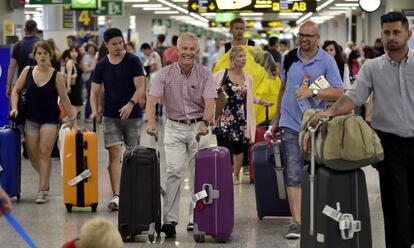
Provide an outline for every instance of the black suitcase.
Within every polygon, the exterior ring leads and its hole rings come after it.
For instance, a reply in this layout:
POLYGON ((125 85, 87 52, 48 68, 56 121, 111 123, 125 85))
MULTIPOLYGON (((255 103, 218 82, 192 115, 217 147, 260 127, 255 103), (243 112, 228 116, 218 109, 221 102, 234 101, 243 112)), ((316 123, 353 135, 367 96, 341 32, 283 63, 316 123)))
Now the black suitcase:
POLYGON ((315 161, 311 162, 311 166, 306 166, 303 171, 301 218, 302 223, 300 245, 301 248, 372 248, 372 239, 369 207, 365 176, 363 171, 359 169, 347 171, 337 171, 324 167, 315 168, 315 161), (311 183, 312 175, 314 175, 314 181, 311 183))
POLYGON ((285 187, 283 172, 280 156, 280 140, 269 143, 264 141, 255 144, 251 149, 255 191, 257 212, 258 218, 261 219, 266 216, 291 216, 291 214, 286 192, 285 187))
POLYGON ((160 176, 159 153, 155 149, 138 146, 129 148, 124 152, 121 178, 119 202, 118 228, 124 242, 130 241, 134 241, 135 236, 144 232, 147 232, 149 240, 153 243, 155 236, 155 231, 160 236, 161 226, 161 221, 160 176))

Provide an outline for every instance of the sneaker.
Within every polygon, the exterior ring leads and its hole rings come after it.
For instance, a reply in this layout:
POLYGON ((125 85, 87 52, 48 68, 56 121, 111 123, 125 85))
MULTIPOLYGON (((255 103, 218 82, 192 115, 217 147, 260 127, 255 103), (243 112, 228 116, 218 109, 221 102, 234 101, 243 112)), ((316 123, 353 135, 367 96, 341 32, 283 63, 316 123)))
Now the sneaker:
POLYGON ((119 197, 118 195, 114 195, 111 201, 109 202, 108 207, 109 209, 113 211, 117 211, 119 206, 119 197))
POLYGON ((194 230, 194 223, 189 222, 187 226, 187 231, 191 231, 190 232, 194 230))
POLYGON ((46 189, 44 191, 45 195, 48 196, 50 189, 49 184, 46 189))
POLYGON ((165 233, 166 237, 172 237, 176 235, 175 225, 176 227, 177 223, 175 222, 165 222, 162 226, 161 231, 165 233))
POLYGON ((45 191, 39 191, 37 197, 35 201, 36 204, 42 204, 46 202, 47 202, 47 197, 46 199, 47 193, 46 195, 45 191))
POLYGON ((287 233, 286 236, 287 239, 298 239, 300 238, 301 228, 300 224, 294 223, 292 224, 291 224, 287 233))

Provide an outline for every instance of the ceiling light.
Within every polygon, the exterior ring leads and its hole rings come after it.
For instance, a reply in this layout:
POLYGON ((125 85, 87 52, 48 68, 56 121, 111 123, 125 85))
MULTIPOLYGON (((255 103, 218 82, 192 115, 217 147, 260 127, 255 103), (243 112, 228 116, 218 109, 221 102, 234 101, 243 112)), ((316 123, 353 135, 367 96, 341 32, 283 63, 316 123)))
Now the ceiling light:
POLYGON ((380 6, 381 4, 381 0, 359 0, 359 5, 361 8, 363 10, 367 12, 373 12, 377 10, 380 6))
POLYGON ((188 2, 188 0, 171 0, 174 2, 188 2))
POLYGON ((330 9, 335 10, 351 10, 349 9, 354 10, 358 9, 356 8, 358 7, 340 7, 334 6, 336 7, 330 7, 330 9))
POLYGON ((189 11, 185 9, 170 2, 165 0, 158 0, 158 2, 159 2, 170 7, 175 9, 185 14, 188 14, 189 12, 189 11))
POLYGON ((327 0, 326 2, 320 5, 316 8, 316 11, 319 11, 329 5, 335 1, 336 0, 327 0))
POLYGON ((259 13, 250 12, 246 13, 240 13, 240 16, 263 16, 263 13, 259 13))
POLYGON ((161 11, 162 10, 167 11, 171 9, 168 7, 150 7, 148 8, 143 8, 144 11, 153 11, 157 10, 161 11))
POLYGON ((345 0, 345 2, 359 2, 359 0, 345 0))
POLYGON ((310 12, 308 13, 300 18, 300 19, 297 20, 296 23, 298 25, 301 23, 305 20, 312 16, 313 12, 310 12))
POLYGON ((176 11, 173 10, 169 11, 154 11, 154 14, 179 14, 179 11, 176 11))
POLYGON ((132 7, 135 8, 152 8, 163 7, 163 5, 161 4, 133 4, 132 7))
POLYGON ((206 17, 215 17, 216 15, 216 13, 212 12, 208 12, 206 13, 202 13, 199 15, 206 17))
POLYGON ((336 4, 335 5, 335 6, 342 7, 357 7, 360 5, 357 3, 338 3, 336 4))
POLYGON ((290 12, 283 12, 285 13, 281 12, 283 13, 279 13, 279 16, 302 16, 303 14, 304 13, 290 12))

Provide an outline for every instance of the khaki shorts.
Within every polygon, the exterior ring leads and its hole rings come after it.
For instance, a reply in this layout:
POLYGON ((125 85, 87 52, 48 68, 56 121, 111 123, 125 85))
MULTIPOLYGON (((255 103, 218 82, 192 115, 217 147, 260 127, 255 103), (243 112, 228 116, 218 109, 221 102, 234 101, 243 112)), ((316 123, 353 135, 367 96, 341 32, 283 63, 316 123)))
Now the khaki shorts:
POLYGON ((102 121, 104 138, 105 146, 107 149, 110 147, 124 144, 129 147, 136 146, 139 144, 139 137, 141 124, 141 120, 137 118, 130 119, 124 120, 116 118, 103 117, 102 121))

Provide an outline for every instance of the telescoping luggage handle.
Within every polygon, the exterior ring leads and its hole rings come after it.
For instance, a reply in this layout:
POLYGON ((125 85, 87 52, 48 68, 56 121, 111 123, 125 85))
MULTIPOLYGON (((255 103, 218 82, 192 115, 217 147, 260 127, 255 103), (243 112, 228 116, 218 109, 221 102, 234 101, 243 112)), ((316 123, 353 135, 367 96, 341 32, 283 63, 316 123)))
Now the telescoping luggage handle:
POLYGON ((286 199, 286 195, 284 177, 282 164, 281 163, 280 146, 281 140, 276 140, 278 141, 272 142, 272 147, 274 155, 275 164, 275 168, 277 187, 278 189, 279 199, 286 199))

